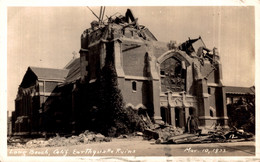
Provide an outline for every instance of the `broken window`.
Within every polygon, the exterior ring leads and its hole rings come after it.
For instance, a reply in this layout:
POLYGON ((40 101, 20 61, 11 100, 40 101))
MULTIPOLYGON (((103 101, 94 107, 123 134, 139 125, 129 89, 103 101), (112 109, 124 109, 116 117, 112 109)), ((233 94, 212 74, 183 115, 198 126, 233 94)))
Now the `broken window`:
POLYGON ((172 57, 165 60, 165 61, 161 63, 160 67, 161 83, 161 90, 164 92, 169 90, 173 92, 177 92, 184 91, 185 89, 185 88, 186 68, 181 61, 175 59, 175 58, 172 57))

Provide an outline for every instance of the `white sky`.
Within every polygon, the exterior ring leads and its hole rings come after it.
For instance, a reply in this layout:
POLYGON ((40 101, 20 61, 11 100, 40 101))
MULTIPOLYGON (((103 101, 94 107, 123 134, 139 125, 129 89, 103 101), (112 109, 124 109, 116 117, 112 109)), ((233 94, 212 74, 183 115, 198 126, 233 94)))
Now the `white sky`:
MULTIPOLYGON (((255 45, 254 38, 255 34, 254 21, 254 7, 106 7, 106 11, 105 15, 109 16, 117 12, 124 14, 127 8, 130 8, 140 24, 148 27, 158 40, 166 42, 172 40, 176 40, 179 44, 189 38, 196 38, 200 35, 208 48, 212 49, 214 46, 218 48, 222 63, 224 85, 243 86, 251 86, 255 84, 255 45)), ((8 7, 7 28, 7 91, 8 103, 7 101, 8 110, 14 110, 14 100, 16 96, 19 84, 20 84, 28 66, 32 66, 58 68, 62 68, 73 58, 72 51, 78 52, 80 48, 80 37, 82 32, 90 26, 90 22, 97 18, 85 7, 8 7)), ((99 15, 99 7, 91 7, 96 14, 99 15)))

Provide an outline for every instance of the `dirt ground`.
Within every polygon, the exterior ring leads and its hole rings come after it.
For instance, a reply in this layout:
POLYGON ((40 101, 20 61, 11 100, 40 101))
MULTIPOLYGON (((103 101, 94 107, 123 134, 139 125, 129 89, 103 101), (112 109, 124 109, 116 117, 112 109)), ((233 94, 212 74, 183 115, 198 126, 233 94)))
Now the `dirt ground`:
POLYGON ((149 141, 145 140, 141 137, 132 137, 121 139, 115 138, 110 142, 95 142, 91 143, 59 147, 28 148, 8 148, 7 152, 8 156, 67 156, 85 156, 89 157, 108 156, 165 156, 169 157, 176 156, 226 156, 255 156, 255 142, 253 141, 236 142, 224 143, 215 143, 193 144, 155 144, 155 140, 151 140, 149 141))

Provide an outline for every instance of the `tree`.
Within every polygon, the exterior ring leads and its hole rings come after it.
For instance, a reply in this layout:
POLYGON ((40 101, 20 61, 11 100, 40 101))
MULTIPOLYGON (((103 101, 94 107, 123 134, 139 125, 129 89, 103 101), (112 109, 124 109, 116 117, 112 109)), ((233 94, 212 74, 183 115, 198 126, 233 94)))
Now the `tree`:
POLYGON ((124 134, 132 132, 136 130, 143 131, 145 124, 134 110, 125 108, 123 97, 121 91, 118 87, 117 75, 114 63, 114 42, 110 42, 106 44, 106 56, 105 65, 101 71, 100 80, 100 90, 99 88, 100 96, 100 100, 101 102, 99 107, 98 118, 98 125, 101 130, 103 134, 108 134, 108 132, 114 131, 114 133, 110 133, 116 135, 124 134))
POLYGON ((232 104, 230 104, 227 106, 228 110, 229 122, 229 126, 231 127, 235 126, 237 128, 243 128, 245 131, 250 132, 255 134, 255 96, 253 95, 248 94, 243 98, 241 97, 236 103, 232 104))

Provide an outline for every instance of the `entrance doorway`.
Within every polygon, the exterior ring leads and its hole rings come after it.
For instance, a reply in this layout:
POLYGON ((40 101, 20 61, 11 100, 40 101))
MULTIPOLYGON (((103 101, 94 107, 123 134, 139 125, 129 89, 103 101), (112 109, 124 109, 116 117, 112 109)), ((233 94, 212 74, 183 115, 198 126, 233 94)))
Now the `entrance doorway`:
POLYGON ((180 109, 179 108, 175 108, 175 122, 176 126, 175 124, 176 127, 180 127, 180 109))
POLYGON ((176 126, 175 124, 176 127, 181 127, 179 128, 185 127, 185 109, 177 107, 175 109, 175 122, 176 126))
POLYGON ((189 109, 189 115, 192 115, 196 116, 195 108, 191 107, 189 109))
POLYGON ((161 116, 163 121, 168 124, 171 124, 171 116, 170 109, 165 107, 161 107, 161 116))

